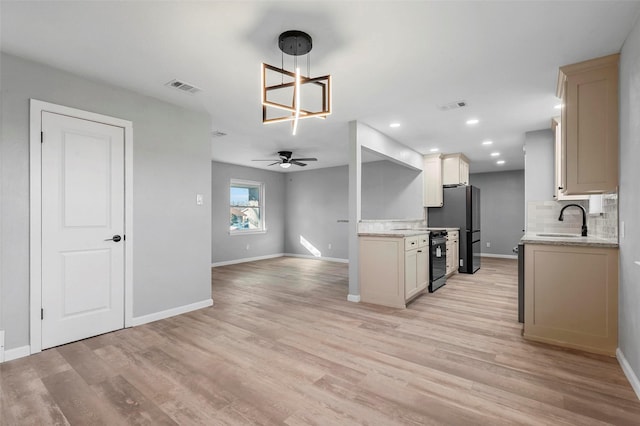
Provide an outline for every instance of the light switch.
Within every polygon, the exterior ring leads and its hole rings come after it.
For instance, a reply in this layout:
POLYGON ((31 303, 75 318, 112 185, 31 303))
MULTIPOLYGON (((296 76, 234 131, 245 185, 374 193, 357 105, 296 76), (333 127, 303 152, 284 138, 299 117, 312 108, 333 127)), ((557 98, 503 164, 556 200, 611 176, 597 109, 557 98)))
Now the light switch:
POLYGON ((203 205, 203 195, 201 194, 196 194, 196 204, 199 205, 203 205))

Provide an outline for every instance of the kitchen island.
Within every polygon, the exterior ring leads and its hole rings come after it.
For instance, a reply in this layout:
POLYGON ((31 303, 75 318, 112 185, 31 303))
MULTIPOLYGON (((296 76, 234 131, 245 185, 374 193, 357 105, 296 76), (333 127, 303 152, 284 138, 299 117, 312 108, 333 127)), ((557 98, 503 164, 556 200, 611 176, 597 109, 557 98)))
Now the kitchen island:
POLYGON ((524 296, 525 316, 523 337, 528 339, 591 352, 613 356, 617 347, 618 321, 618 241, 568 234, 526 234, 521 241, 524 245, 524 296))
POLYGON ((408 302, 422 294, 429 284, 429 232, 421 230, 393 230, 366 232, 359 233, 360 258, 359 267, 360 294, 362 302, 398 308, 404 308, 408 302))

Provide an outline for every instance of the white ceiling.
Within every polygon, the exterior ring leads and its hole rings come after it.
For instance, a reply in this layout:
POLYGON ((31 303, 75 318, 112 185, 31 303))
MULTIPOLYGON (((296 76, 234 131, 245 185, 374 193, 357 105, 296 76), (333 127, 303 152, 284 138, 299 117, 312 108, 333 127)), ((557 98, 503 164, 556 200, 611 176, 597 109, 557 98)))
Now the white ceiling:
POLYGON ((278 150, 293 150, 296 157, 318 157, 318 163, 310 163, 307 169, 340 165, 348 163, 348 121, 359 120, 423 154, 436 147, 445 152, 464 152, 470 159, 472 173, 524 168, 522 146, 525 132, 550 127, 550 117, 557 115, 555 89, 558 66, 618 52, 640 13, 640 2, 603 1, 508 2, 332 1, 273 2, 269 1, 61 2, 1 1, 1 50, 193 109, 207 112, 211 117, 211 128, 228 134, 211 140, 213 160, 264 168, 268 162, 254 163, 251 159, 274 157, 278 150), (280 66, 281 56, 276 40, 281 32, 295 28, 312 35, 311 76, 333 75, 333 114, 326 120, 301 120, 297 136, 291 136, 288 122, 266 126, 261 123, 260 86, 260 62, 280 66), (200 94, 190 95, 163 86, 175 77, 204 89, 200 94), (443 112, 436 107, 459 99, 468 102, 467 108, 443 112), (489 153, 498 150, 506 163, 499 167, 489 153), (473 128, 464 124, 472 116, 481 121, 473 128), (487 138, 495 142, 489 149, 480 143, 487 138), (388 128, 391 121, 403 123, 399 129, 388 128))

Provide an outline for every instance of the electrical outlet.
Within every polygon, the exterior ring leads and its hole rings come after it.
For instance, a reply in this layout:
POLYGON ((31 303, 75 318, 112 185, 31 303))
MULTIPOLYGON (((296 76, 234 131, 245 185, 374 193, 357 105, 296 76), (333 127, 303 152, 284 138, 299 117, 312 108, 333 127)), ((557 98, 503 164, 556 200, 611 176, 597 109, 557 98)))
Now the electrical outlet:
POLYGON ((196 194, 196 204, 199 205, 203 205, 203 195, 201 194, 196 194))
POLYGON ((328 245, 328 249, 331 250, 332 249, 332 245, 330 242, 328 245))
POLYGON ((489 248, 491 247, 491 242, 486 242, 486 247, 489 248))
POLYGON ((250 244, 247 244, 246 247, 247 252, 250 248, 250 244))

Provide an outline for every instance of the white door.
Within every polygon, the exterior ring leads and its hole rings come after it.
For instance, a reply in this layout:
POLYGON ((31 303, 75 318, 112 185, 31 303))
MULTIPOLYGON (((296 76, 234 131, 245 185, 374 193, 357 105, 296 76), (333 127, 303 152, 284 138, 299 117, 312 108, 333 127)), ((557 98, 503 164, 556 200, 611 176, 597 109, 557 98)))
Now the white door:
POLYGON ((124 258, 125 254, 124 223, 124 128, 43 111, 42 116, 42 328, 42 349, 47 348, 122 328, 124 327, 124 258))

